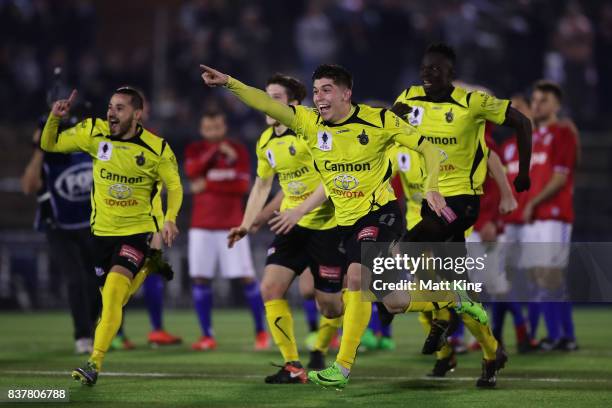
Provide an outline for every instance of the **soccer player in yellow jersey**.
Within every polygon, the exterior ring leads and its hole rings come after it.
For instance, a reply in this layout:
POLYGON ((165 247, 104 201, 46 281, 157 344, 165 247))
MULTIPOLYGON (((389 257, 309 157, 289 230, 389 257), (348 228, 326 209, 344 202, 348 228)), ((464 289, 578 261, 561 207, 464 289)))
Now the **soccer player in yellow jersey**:
MULTIPOLYGON (((345 308, 341 346, 335 363, 325 370, 309 372, 309 379, 319 385, 341 388, 346 385, 362 335, 370 319, 371 302, 361 300, 361 244, 365 242, 389 243, 398 239, 402 232, 401 215, 390 183, 391 167, 385 151, 396 142, 416 150, 423 155, 427 174, 425 185, 425 197, 432 210, 438 215, 446 207, 445 201, 437 191, 437 182, 440 160, 439 151, 417 131, 388 110, 362 104, 352 105, 352 75, 339 65, 320 65, 313 74, 313 89, 315 109, 302 106, 290 106, 277 102, 263 91, 250 87, 231 77, 206 66, 200 66, 203 70, 202 78, 208 86, 225 86, 248 105, 265 113, 296 132, 306 145, 312 156, 315 169, 321 177, 326 194, 334 205, 336 220, 348 261, 347 280, 347 291, 344 297, 345 308)), ((445 305, 479 317, 483 312, 482 308, 472 302, 462 302, 459 298, 445 305)), ((409 302, 405 312, 426 310, 431 307, 431 302, 409 302)), ((379 254, 366 254, 373 257, 379 254)))
MULTIPOLYGON (((487 170, 487 159, 489 152, 484 139, 485 121, 513 127, 517 133, 520 159, 520 169, 514 183, 517 192, 529 189, 529 164, 531 152, 531 124, 528 118, 510 106, 510 101, 499 99, 479 91, 472 92, 453 86, 455 54, 451 47, 443 44, 434 44, 427 49, 421 65, 422 86, 413 86, 407 89, 398 97, 392 110, 402 116, 417 129, 442 152, 444 159, 440 166, 439 190, 449 204, 442 217, 429 210, 424 204, 421 211, 422 220, 413 228, 409 237, 410 241, 425 242, 465 242, 465 231, 471 227, 477 219, 482 186, 487 170)), ((465 324, 480 342, 485 356, 482 375, 476 385, 480 387, 491 387, 496 385, 496 372, 503 367, 507 359, 502 347, 495 341, 488 326, 462 315, 465 324)), ((436 345, 444 343, 440 341, 447 334, 444 327, 433 326, 426 342, 436 345)))
MULTIPOLYGON (((281 204, 282 220, 275 220, 278 233, 269 247, 261 288, 268 323, 272 336, 284 359, 284 364, 278 372, 265 378, 265 382, 272 384, 307 383, 306 372, 300 362, 294 332, 292 315, 285 295, 294 278, 309 267, 314 279, 315 295, 324 319, 319 336, 322 340, 317 355, 321 357, 332 337, 341 324, 343 308, 341 293, 343 279, 346 269, 344 255, 339 251, 340 239, 336 226, 333 207, 329 201, 320 202, 324 196, 319 176, 314 167, 311 155, 303 141, 291 129, 268 116, 266 120, 270 127, 263 132, 257 144, 257 177, 249 197, 241 225, 230 230, 228 245, 232 246, 250 230, 256 217, 262 209, 272 186, 274 175, 278 176, 283 195, 281 204)), ((266 91, 273 99, 286 104, 298 105, 307 94, 303 84, 291 77, 276 74, 267 81, 266 91)))
POLYGON ((167 245, 171 246, 178 233, 175 221, 182 202, 182 189, 175 156, 166 141, 142 128, 139 123, 144 103, 139 93, 132 88, 122 87, 115 91, 109 102, 106 121, 98 118, 88 119, 58 134, 58 126, 61 118, 67 114, 76 97, 74 90, 68 99, 55 102, 42 134, 41 149, 52 152, 65 152, 84 151, 93 157, 93 178, 91 226, 97 251, 96 272, 107 274, 102 293, 103 304, 102 313, 95 333, 93 353, 84 367, 75 369, 72 373, 74 379, 88 385, 95 384, 105 355, 121 323, 123 307, 135 290, 134 286, 143 282, 137 278, 147 254, 151 235, 161 230, 162 238, 167 245), (152 199, 155 195, 158 180, 162 181, 168 191, 167 208, 163 226, 152 212, 152 199))

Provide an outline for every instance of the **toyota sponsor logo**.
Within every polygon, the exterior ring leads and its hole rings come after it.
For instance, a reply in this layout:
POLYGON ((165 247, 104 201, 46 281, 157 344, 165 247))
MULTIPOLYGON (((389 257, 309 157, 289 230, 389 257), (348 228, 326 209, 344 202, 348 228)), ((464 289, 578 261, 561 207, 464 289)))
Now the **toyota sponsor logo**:
POLYGON ((359 182, 354 176, 346 174, 342 174, 334 177, 334 185, 338 188, 344 190, 353 190, 358 186, 359 182))
POLYGON ((114 184, 109 187, 109 195, 118 200, 123 200, 129 198, 132 194, 132 188, 124 184, 114 184))
POLYGON ((302 195, 306 191, 307 187, 305 184, 299 181, 292 181, 287 184, 287 189, 290 194, 295 195, 302 195))

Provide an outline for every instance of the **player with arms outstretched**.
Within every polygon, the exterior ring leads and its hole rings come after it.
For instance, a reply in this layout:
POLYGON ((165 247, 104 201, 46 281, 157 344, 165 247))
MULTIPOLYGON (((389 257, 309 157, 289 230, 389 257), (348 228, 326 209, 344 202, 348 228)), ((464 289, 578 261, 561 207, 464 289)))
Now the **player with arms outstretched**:
MULTIPOLYGON (((437 182, 440 160, 439 151, 412 127, 388 110, 362 104, 352 105, 352 75, 339 65, 320 65, 312 76, 315 109, 299 105, 294 107, 277 102, 262 91, 248 86, 233 78, 206 66, 202 66, 204 82, 210 86, 225 86, 248 105, 265 113, 291 129, 304 141, 312 156, 315 168, 322 179, 325 192, 335 207, 335 214, 348 262, 346 304, 343 322, 343 333, 340 349, 335 363, 326 370, 309 372, 309 380, 323 386, 343 388, 347 383, 360 341, 371 316, 371 302, 361 300, 361 244, 365 242, 390 243, 400 237, 403 227, 400 212, 390 182, 391 166, 385 152, 396 142, 418 151, 423 155, 428 174, 425 184, 426 200, 436 214, 440 214, 446 203, 437 191, 437 182)), ((479 316, 483 311, 479 305, 458 299, 446 305, 479 316)), ((404 311, 420 311, 430 306, 430 302, 410 302, 404 311)))
MULTIPOLYGON (((344 256, 339 250, 340 240, 331 203, 321 199, 323 192, 319 176, 315 170, 310 153, 301 139, 290 128, 267 116, 266 121, 270 127, 263 132, 257 143, 257 177, 249 198, 241 225, 231 229, 227 240, 230 247, 245 236, 263 207, 272 186, 274 175, 278 176, 283 195, 279 214, 272 219, 272 230, 278 232, 269 248, 262 283, 262 294, 265 304, 266 316, 272 336, 284 359, 284 364, 276 374, 266 377, 265 382, 275 384, 307 382, 306 372, 300 362, 294 333, 293 318, 285 295, 295 277, 309 267, 314 279, 315 297, 323 315, 318 337, 323 339, 315 344, 314 358, 320 360, 331 338, 340 326, 343 306, 341 296, 342 283, 346 268, 344 256)), ((267 81, 266 92, 275 100, 292 105, 298 105, 306 95, 305 87, 296 79, 276 73, 267 81)))

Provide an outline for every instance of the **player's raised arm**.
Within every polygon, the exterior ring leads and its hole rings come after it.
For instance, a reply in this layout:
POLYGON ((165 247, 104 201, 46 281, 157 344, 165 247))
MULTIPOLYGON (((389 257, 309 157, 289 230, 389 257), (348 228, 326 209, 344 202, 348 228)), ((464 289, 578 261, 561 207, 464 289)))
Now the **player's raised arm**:
POLYGON ((199 65, 203 71, 202 78, 209 87, 225 86, 243 102, 247 105, 266 114, 271 117, 277 120, 284 125, 291 128, 295 117, 294 110, 287 105, 272 99, 268 94, 261 90, 244 84, 236 79, 204 65, 199 65))
POLYGON ((81 136, 81 132, 74 127, 67 130, 58 135, 59 126, 62 118, 68 114, 77 97, 77 91, 73 90, 68 99, 64 99, 54 102, 53 106, 41 135, 40 144, 42 150, 50 152, 60 152, 65 153, 86 150, 86 144, 81 136), (74 135, 69 134, 74 133, 74 135))
POLYGON ((517 192, 527 191, 530 187, 530 183, 529 172, 531 155, 532 143, 531 141, 532 129, 531 121, 523 114, 519 111, 510 106, 509 106, 506 112, 506 116, 503 124, 511 127, 515 129, 517 137, 517 143, 519 154, 519 172, 514 181, 515 188, 517 192))
POLYGON ((264 206, 271 189, 273 181, 273 177, 269 177, 265 178, 257 177, 248 198, 244 215, 240 226, 231 229, 228 235, 228 247, 232 248, 236 242, 246 236, 257 216, 264 206))

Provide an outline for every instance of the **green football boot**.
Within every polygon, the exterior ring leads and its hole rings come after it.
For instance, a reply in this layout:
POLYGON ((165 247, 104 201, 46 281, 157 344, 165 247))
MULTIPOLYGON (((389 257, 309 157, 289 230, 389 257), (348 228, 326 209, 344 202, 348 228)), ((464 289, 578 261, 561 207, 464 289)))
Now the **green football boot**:
POLYGON ((349 378, 344 376, 337 362, 333 364, 333 365, 323 370, 319 371, 310 371, 308 374, 308 379, 312 382, 321 386, 325 388, 329 388, 342 389, 348 384, 349 378))

